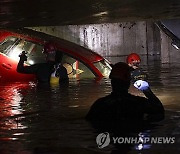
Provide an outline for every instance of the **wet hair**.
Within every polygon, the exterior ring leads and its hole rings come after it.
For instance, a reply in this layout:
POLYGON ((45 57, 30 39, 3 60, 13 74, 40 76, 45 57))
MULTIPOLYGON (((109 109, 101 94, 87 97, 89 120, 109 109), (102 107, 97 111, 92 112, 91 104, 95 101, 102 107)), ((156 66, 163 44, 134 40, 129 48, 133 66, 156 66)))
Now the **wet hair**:
POLYGON ((128 66, 129 65, 123 62, 119 62, 115 64, 112 66, 111 74, 110 72, 109 78, 112 79, 118 79, 123 81, 126 82, 130 81, 131 77, 130 72, 130 67, 128 66))

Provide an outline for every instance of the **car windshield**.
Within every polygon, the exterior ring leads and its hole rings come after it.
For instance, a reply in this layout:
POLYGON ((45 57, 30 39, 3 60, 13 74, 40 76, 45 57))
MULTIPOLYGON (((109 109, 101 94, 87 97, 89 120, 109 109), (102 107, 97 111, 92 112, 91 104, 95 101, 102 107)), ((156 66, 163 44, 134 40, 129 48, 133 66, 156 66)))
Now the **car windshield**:
POLYGON ((108 77, 112 68, 111 67, 108 61, 104 60, 100 60, 102 61, 96 62, 94 64, 103 75, 104 77, 108 77))

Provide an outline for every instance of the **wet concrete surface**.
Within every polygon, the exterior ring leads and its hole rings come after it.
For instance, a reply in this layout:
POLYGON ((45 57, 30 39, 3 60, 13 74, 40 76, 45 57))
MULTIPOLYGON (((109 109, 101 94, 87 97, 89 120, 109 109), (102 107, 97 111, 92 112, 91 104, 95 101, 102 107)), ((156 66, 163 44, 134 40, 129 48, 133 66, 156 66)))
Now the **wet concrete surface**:
POLYGON ((46 26, 52 26, 78 24, 87 24, 108 23, 128 21, 156 20, 165 19, 169 19, 180 18, 180 1, 176 0, 129 0, 123 1, 125 0, 84 0, 86 1, 78 0, 39 0, 38 2, 35 0, 0 0, 0 26, 9 27, 23 27, 46 26))
MULTIPOLYGON (((98 133, 84 118, 88 111, 91 105, 96 99, 109 94, 111 92, 110 79, 104 79, 98 82, 93 79, 85 79, 77 81, 75 80, 70 80, 69 85, 51 86, 52 87, 44 86, 38 86, 33 83, 1 83, 0 88, 0 153, 5 154, 17 153, 18 154, 30 154, 39 153, 52 154, 56 153, 75 154, 88 154, 105 153, 110 154, 121 153, 125 153, 118 149, 112 144, 105 148, 101 149, 98 148, 96 142, 96 137, 98 133)), ((161 64, 159 60, 149 60, 142 65, 143 69, 147 72, 149 76, 148 80, 152 90, 159 98, 162 102, 165 108, 165 119, 158 124, 154 129, 149 129, 140 133, 145 136, 164 137, 175 137, 175 143, 171 144, 145 144, 140 149, 138 145, 133 145, 128 151, 127 153, 150 154, 160 153, 170 153, 175 154, 180 152, 179 144, 180 142, 180 83, 180 63, 176 62, 169 64, 161 64)), ((133 94, 143 96, 143 94, 131 86, 129 91, 133 94)))

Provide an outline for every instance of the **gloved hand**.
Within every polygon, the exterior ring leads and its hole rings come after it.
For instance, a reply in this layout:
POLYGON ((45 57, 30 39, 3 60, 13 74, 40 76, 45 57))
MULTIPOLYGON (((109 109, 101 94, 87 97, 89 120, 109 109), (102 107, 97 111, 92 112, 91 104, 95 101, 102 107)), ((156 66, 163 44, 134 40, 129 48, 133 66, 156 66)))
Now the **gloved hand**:
POLYGON ((18 56, 20 57, 20 61, 27 61, 26 51, 25 53, 25 51, 21 51, 23 52, 18 56))
POLYGON ((138 89, 142 91, 146 90, 150 87, 149 86, 148 82, 141 80, 137 80, 134 84, 134 86, 138 89))

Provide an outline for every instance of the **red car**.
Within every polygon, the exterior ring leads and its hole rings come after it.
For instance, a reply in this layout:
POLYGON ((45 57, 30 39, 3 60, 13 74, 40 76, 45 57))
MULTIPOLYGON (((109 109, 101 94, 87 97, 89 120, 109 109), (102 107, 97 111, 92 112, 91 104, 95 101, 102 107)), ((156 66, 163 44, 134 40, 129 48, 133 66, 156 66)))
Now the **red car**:
POLYGON ((76 44, 59 38, 55 37, 39 32, 27 29, 18 29, 14 30, 4 29, 0 29, 0 81, 30 81, 35 79, 34 75, 21 74, 16 71, 17 64, 19 60, 19 54, 23 51, 27 52, 28 59, 25 65, 31 65, 37 63, 45 62, 45 56, 42 51, 43 51, 43 46, 45 42, 49 41, 53 42, 56 46, 59 52, 63 52, 63 57, 62 61, 68 72, 70 78, 78 78, 76 79, 85 78, 90 78, 95 77, 100 78, 108 76, 110 72, 111 68, 110 63, 105 59, 103 57, 92 51, 76 44))

